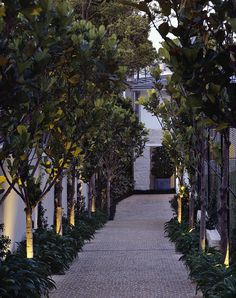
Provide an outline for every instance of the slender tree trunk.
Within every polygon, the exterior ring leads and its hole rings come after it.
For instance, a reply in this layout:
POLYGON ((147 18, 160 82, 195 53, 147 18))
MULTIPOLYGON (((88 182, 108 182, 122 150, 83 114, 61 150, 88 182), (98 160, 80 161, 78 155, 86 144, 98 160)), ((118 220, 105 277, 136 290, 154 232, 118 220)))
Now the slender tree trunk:
POLYGON ((109 219, 110 217, 111 201, 111 179, 110 175, 108 175, 107 180, 107 215, 109 219))
POLYGON ((189 228, 190 230, 194 228, 194 219, 195 205, 195 201, 196 185, 196 175, 195 172, 192 176, 191 183, 191 192, 189 200, 189 228))
POLYGON ((84 208, 84 200, 82 194, 82 182, 80 178, 80 174, 78 174, 76 178, 77 178, 77 195, 76 193, 77 204, 78 212, 81 213, 84 208))
POLYGON ((202 136, 201 145, 201 151, 200 166, 201 164, 200 173, 200 189, 201 207, 201 211, 200 230, 200 234, 199 247, 201 251, 205 252, 206 244, 206 188, 205 169, 205 162, 207 151, 207 144, 205 138, 204 140, 204 136, 202 136))
POLYGON ((92 212, 91 214, 92 208, 92 198, 93 194, 92 187, 92 176, 90 177, 89 186, 89 192, 88 197, 89 195, 88 200, 88 215, 90 219, 92 216, 92 212))
POLYGON ((221 238, 221 249, 223 256, 225 265, 229 266, 229 243, 228 228, 229 224, 228 211, 228 206, 229 184, 229 148, 230 144, 229 139, 229 129, 225 129, 222 136, 223 137, 222 148, 222 175, 220 191, 220 208, 218 212, 219 226, 221 238))
POLYGON ((179 193, 177 197, 178 210, 177 214, 177 218, 179 225, 182 221, 182 197, 179 193))
POLYGON ((63 191, 62 183, 63 177, 61 174, 60 176, 55 184, 54 193, 54 217, 55 229, 57 234, 62 235, 62 189, 63 191))
POLYGON ((43 205, 42 207, 42 203, 41 200, 38 204, 37 208, 38 208, 37 224, 37 226, 39 229, 43 229, 43 216, 42 211, 43 205))
POLYGON ((181 190, 181 188, 183 185, 183 170, 179 168, 177 168, 177 175, 179 182, 179 193, 177 197, 177 203, 178 207, 177 212, 177 217, 178 223, 181 223, 182 221, 182 195, 180 194, 181 190))
POLYGON ((68 207, 69 221, 70 225, 75 225, 75 185, 76 181, 75 172, 74 166, 71 171, 72 172, 68 174, 67 179, 67 199, 68 207))
POLYGON ((93 174, 92 179, 92 203, 91 210, 93 213, 96 212, 96 200, 97 196, 96 191, 96 183, 95 174, 93 174))
POLYGON ((27 207, 25 208, 26 218, 26 257, 29 258, 33 258, 33 239, 32 222, 32 211, 31 207, 27 207))

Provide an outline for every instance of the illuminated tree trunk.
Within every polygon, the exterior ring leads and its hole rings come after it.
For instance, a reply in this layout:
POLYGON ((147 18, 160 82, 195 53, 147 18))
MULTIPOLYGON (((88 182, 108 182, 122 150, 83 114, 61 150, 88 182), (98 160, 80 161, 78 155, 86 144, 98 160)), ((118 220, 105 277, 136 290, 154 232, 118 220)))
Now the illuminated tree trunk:
POLYGON ((92 186, 92 176, 90 177, 89 186, 88 201, 88 215, 90 219, 92 216, 91 212, 92 210, 92 199, 93 195, 92 186))
POLYGON ((229 225, 228 210, 228 206, 229 184, 229 148, 230 144, 229 139, 229 129, 225 129, 223 133, 222 154, 222 177, 220 191, 220 207, 218 211, 219 226, 220 230, 221 240, 221 249, 223 256, 225 265, 228 266, 229 264, 229 242, 228 229, 229 225))
POLYGON ((76 179, 75 174, 75 170, 74 168, 70 171, 72 172, 68 174, 67 179, 67 199, 68 207, 69 221, 70 225, 75 225, 75 187, 76 179))
POLYGON ((54 195, 54 215, 55 229, 57 234, 62 235, 62 189, 63 191, 62 182, 62 176, 61 174, 56 183, 55 182, 54 195))
POLYGON ((25 208, 26 218, 26 254, 27 258, 33 258, 33 239, 32 222, 32 211, 31 207, 27 207, 25 208))
POLYGON ((111 201, 111 177, 108 173, 107 182, 107 191, 106 189, 107 193, 107 215, 109 219, 110 217, 111 201))
POLYGON ((179 193, 178 195, 177 199, 178 209, 177 215, 178 223, 181 223, 182 221, 182 197, 179 193))
POLYGON ((91 209, 92 213, 96 212, 96 196, 97 198, 96 191, 96 185, 95 178, 95 174, 93 174, 92 179, 92 203, 91 209))
POLYGON ((200 169, 200 189, 201 207, 201 211, 200 230, 200 234, 199 247, 201 251, 205 252, 206 244, 206 188, 205 169, 205 162, 207 151, 206 140, 205 142, 204 137, 201 142, 201 146, 200 169))

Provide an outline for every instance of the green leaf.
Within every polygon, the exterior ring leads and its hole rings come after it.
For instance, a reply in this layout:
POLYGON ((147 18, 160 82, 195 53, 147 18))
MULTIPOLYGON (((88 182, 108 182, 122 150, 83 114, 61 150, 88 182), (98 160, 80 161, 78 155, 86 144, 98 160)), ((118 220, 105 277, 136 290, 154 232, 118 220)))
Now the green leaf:
POLYGON ((18 125, 16 129, 17 129, 17 132, 21 135, 28 133, 27 132, 27 127, 24 125, 18 125))
POLYGON ((182 50, 184 54, 184 55, 187 59, 188 61, 193 63, 193 61, 194 63, 198 55, 199 51, 199 49, 197 48, 183 48, 182 50))
MULTIPOLYGON (((100 34, 104 34, 105 32, 105 26, 104 25, 100 25, 98 30, 100 34)), ((95 31, 94 30, 94 32, 95 32, 95 31)))
POLYGON ((216 130, 219 131, 223 130, 229 127, 229 124, 227 123, 221 123, 218 125, 217 126, 216 130))
POLYGON ((27 8, 22 11, 24 15, 29 16, 27 17, 34 16, 39 16, 43 10, 41 7, 31 7, 27 8))
POLYGON ((170 2, 165 0, 160 0, 162 1, 159 1, 160 6, 162 10, 163 15, 168 16, 170 15, 171 11, 171 4, 170 2))
POLYGON ((200 108, 202 105, 202 101, 199 95, 193 94, 191 95, 189 95, 187 99, 187 103, 192 107, 200 108))
POLYGON ((38 62, 40 62, 45 59, 49 58, 49 54, 47 52, 43 51, 41 52, 37 52, 35 55, 35 60, 38 62))
POLYGON ((76 74, 74 75, 67 80, 73 85, 75 85, 79 83, 80 79, 80 75, 78 74, 76 74))
POLYGON ((158 54, 159 52, 159 54, 161 57, 166 59, 166 60, 170 61, 170 56, 169 51, 165 48, 160 48, 158 54))
POLYGON ((211 83, 207 85, 207 88, 211 91, 212 91, 213 94, 218 95, 221 89, 221 85, 213 84, 215 83, 211 83))
POLYGON ((42 10, 42 8, 40 7, 36 7, 32 8, 32 9, 30 13, 32 16, 37 16, 41 14, 42 10))
POLYGON ((166 22, 162 23, 158 28, 158 30, 162 37, 165 37, 169 32, 169 24, 166 22))
POLYGON ((231 26, 233 31, 236 31, 236 18, 231 18, 229 21, 229 22, 231 26))
POLYGON ((4 17, 5 15, 5 7, 4 6, 0 6, 0 17, 4 17))
POLYGON ((0 176, 0 184, 2 184, 6 182, 6 180, 5 176, 0 176))
POLYGON ((97 99, 94 104, 95 104, 95 107, 98 108, 102 107, 102 106, 104 102, 102 99, 97 99))
POLYGON ((207 98, 213 103, 215 103, 215 96, 213 94, 207 93, 207 98))

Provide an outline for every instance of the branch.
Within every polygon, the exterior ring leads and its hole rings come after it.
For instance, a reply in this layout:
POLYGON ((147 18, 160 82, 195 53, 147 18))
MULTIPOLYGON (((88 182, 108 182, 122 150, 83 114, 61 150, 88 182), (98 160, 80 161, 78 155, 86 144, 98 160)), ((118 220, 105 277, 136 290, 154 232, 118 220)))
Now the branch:
POLYGON ((12 183, 2 197, 0 201, 0 206, 3 202, 7 197, 10 193, 13 188, 13 187, 16 182, 15 180, 13 184, 13 181, 12 183))
POLYGON ((11 182, 7 175, 7 174, 2 163, 3 162, 0 162, 0 166, 3 173, 6 179, 8 184, 9 184, 10 188, 12 185, 12 189, 24 200, 24 196, 23 195, 20 191, 16 189, 14 185, 15 183, 13 181, 11 182))

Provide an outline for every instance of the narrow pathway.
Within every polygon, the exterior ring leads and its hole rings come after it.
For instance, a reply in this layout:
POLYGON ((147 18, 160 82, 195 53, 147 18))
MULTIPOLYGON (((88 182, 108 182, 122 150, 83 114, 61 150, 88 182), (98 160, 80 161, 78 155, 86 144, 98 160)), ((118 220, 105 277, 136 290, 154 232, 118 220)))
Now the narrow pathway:
POLYGON ((176 254, 173 246, 164 236, 163 227, 165 222, 171 218, 172 214, 168 203, 169 199, 169 195, 134 195, 121 202, 117 207, 115 220, 108 222, 104 228, 96 233, 95 239, 85 245, 83 250, 64 276, 54 276, 57 285, 57 289, 51 293, 50 298, 147 298, 190 298, 195 297, 195 287, 188 279, 186 269, 182 262, 178 261, 180 255, 176 254))

